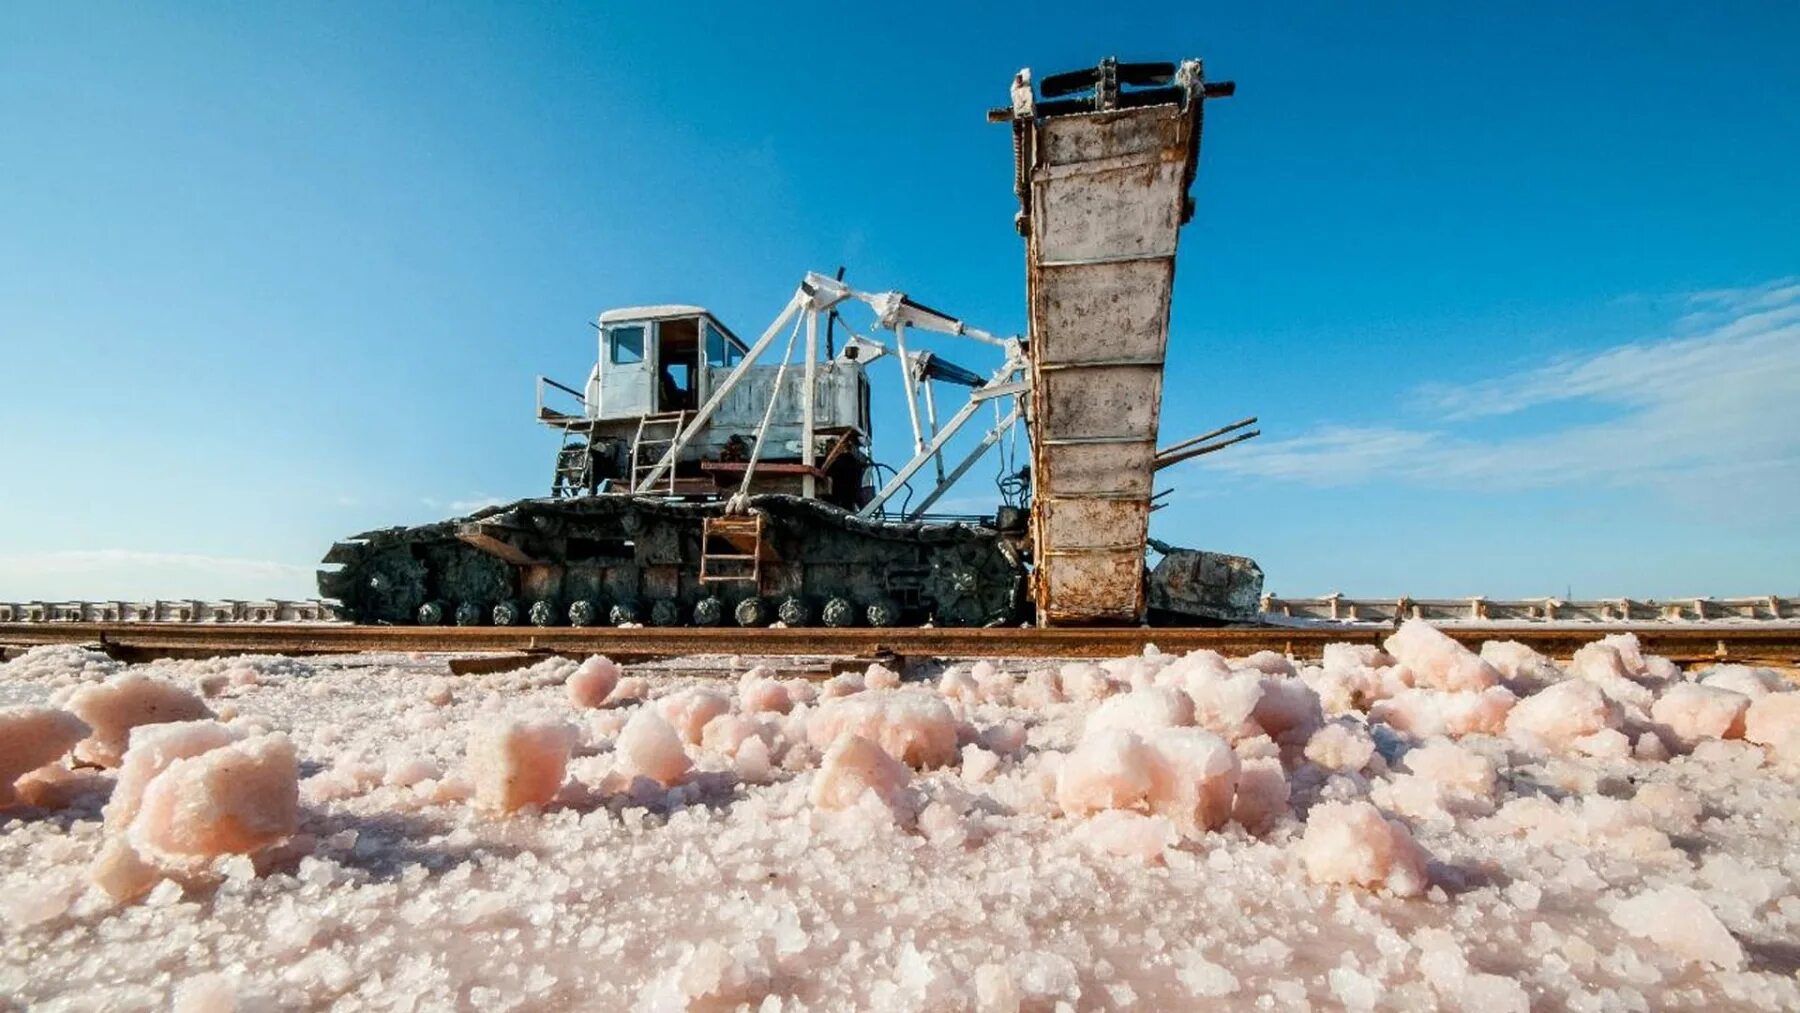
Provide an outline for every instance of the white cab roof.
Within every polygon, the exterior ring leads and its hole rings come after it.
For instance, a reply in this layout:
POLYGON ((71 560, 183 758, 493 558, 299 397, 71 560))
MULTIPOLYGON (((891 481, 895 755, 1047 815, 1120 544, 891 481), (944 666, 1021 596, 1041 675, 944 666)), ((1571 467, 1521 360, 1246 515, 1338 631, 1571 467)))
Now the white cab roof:
POLYGON ((710 316, 710 312, 701 306, 673 304, 655 305, 619 308, 603 311, 599 317, 599 323, 604 324, 621 321, 655 320, 685 317, 710 316))

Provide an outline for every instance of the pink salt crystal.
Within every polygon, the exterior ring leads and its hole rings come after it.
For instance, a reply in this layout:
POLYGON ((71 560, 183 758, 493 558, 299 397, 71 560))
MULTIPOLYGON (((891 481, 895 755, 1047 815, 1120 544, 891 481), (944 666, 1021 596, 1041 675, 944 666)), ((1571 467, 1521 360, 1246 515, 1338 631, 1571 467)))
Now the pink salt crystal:
POLYGON ((1479 656, 1497 671, 1503 678, 1528 687, 1533 687, 1561 679, 1561 673, 1550 660, 1527 645, 1516 641, 1486 641, 1481 647, 1479 656))
POLYGON ((1032 709, 1041 710, 1064 701, 1057 673, 1046 669, 1038 669, 1026 673, 1022 681, 1014 693, 1014 703, 1018 706, 1032 709))
POLYGON ((1231 818, 1248 831, 1259 834, 1266 832, 1288 811, 1290 788, 1279 760, 1272 757, 1241 760, 1231 814, 1231 818))
POLYGON ((982 730, 979 736, 980 744, 985 748, 999 755, 1014 755, 1023 750, 1027 742, 1027 730, 1021 722, 1013 719, 1006 719, 982 730))
POLYGON ((1088 733, 1106 729, 1120 729, 1147 733, 1156 729, 1192 725, 1194 720, 1194 704, 1190 697, 1176 689, 1150 687, 1107 698, 1087 717, 1084 727, 1088 733))
POLYGON ((974 782, 984 781, 998 769, 1000 760, 995 754, 976 745, 972 744, 963 747, 961 758, 962 777, 967 781, 974 782))
POLYGON ((979 688, 981 697, 986 702, 1004 706, 1012 704, 1015 680, 1009 672, 1000 669, 989 661, 978 661, 972 668, 970 674, 979 688))
POLYGON ((1609 697, 1623 704, 1647 711, 1655 696, 1649 689, 1632 680, 1643 673, 1643 660, 1637 649, 1635 637, 1625 634, 1626 641, 1613 635, 1585 645, 1576 651, 1566 670, 1571 677, 1585 680, 1599 687, 1609 697))
POLYGON ((701 743, 704 748, 727 757, 734 757, 745 744, 753 740, 763 741, 765 748, 773 737, 773 732, 760 722, 747 716, 734 714, 722 714, 708 723, 702 733, 701 743))
POLYGON ((1084 737, 1078 747, 1063 760, 1056 781, 1056 801, 1066 815, 1079 815, 1106 809, 1131 808, 1143 803, 1151 790, 1156 756, 1138 735, 1122 730, 1102 730, 1084 737))
POLYGON ((1146 797, 1151 811, 1170 820, 1175 830, 1187 837, 1198 837, 1202 832, 1218 828, 1230 819, 1239 776, 1239 761, 1231 746, 1216 734, 1197 728, 1164 728, 1148 732, 1145 741, 1151 753, 1150 781, 1146 797))
POLYGON ((873 740, 897 760, 917 769, 942 766, 956 762, 957 723, 949 709, 937 694, 921 689, 873 690, 825 703, 807 717, 806 736, 815 748, 823 749, 847 732, 873 740))
POLYGON ((861 674, 846 672, 833 677, 824 684, 818 695, 820 700, 831 700, 863 692, 866 688, 861 674))
POLYGON ((706 724, 715 718, 732 710, 729 696, 715 690, 697 687, 676 692, 655 701, 655 707, 686 744, 699 745, 706 724))
POLYGON ((1337 771, 1360 771, 1369 764, 1375 753, 1374 742, 1365 729, 1355 721, 1335 721, 1323 726, 1308 739, 1305 749, 1306 759, 1326 769, 1337 771))
POLYGON ((440 678, 433 678, 426 685, 424 697, 426 701, 434 706, 442 707, 452 703, 454 699, 454 686, 448 679, 440 678))
POLYGON ((248 666, 238 666, 229 670, 227 674, 233 687, 250 687, 260 685, 261 677, 257 670, 248 666))
POLYGON ((1323 724, 1323 713, 1318 695, 1308 685, 1296 678, 1269 678, 1261 680, 1262 693, 1252 712, 1252 720, 1269 736, 1279 742, 1302 744, 1323 724))
POLYGON ((57 760, 90 733, 90 725, 70 712, 50 707, 23 705, 0 708, 0 809, 16 803, 14 785, 22 776, 57 760))
POLYGON ((1407 752, 1403 761, 1408 770, 1458 795, 1492 801, 1496 789, 1497 773, 1494 762, 1485 756, 1441 737, 1407 752))
POLYGON ((1504 729, 1509 714, 1517 700, 1506 687, 1496 686, 1479 692, 1444 692, 1420 688, 1407 689, 1374 703, 1369 714, 1369 721, 1382 723, 1417 738, 1474 734, 1500 734, 1504 729))
POLYGON ((1677 885, 1642 893, 1614 907, 1609 917, 1613 923, 1631 934, 1648 939, 1672 954, 1686 960, 1709 963, 1729 971, 1741 970, 1745 961, 1742 947, 1697 892, 1687 887, 1677 885))
POLYGON ((788 713, 794 704, 787 687, 782 681, 771 678, 759 678, 753 679, 746 677, 740 684, 740 700, 743 711, 747 713, 788 713))
POLYGON ((866 793, 873 792, 891 809, 902 808, 906 802, 906 792, 912 776, 910 768, 895 759, 877 742, 846 731, 829 744, 809 795, 812 804, 820 809, 839 810, 850 808, 866 793))
POLYGON ((424 781, 435 780, 443 776, 443 770, 438 764, 420 757, 396 757, 387 762, 382 779, 383 785, 393 787, 411 787, 424 781))
POLYGON ((1659 736, 1652 732, 1645 732, 1640 734, 1632 747, 1632 755, 1637 759, 1649 762, 1658 762, 1667 761, 1671 755, 1666 745, 1659 736))
POLYGON ((1685 682, 1674 685, 1652 704, 1650 715, 1653 721, 1681 744, 1690 748, 1703 738, 1742 738, 1745 714, 1750 704, 1750 697, 1726 689, 1685 682))
POLYGON ((113 793, 104 811, 105 824, 110 828, 123 828, 137 814, 146 786, 176 760, 193 757, 240 740, 243 736, 238 732, 216 721, 188 721, 141 726, 132 730, 113 793))
POLYGON ((130 730, 139 725, 210 718, 214 715, 195 694, 174 684, 157 680, 138 672, 125 672, 99 684, 82 686, 69 697, 68 707, 92 729, 92 735, 75 746, 75 756, 84 762, 105 767, 118 767, 127 746, 130 730))
POLYGON ((105 838, 89 870, 89 880, 116 901, 123 902, 133 900, 147 893, 163 878, 161 872, 138 854, 122 835, 105 838))
POLYGON ((641 700, 648 696, 651 688, 648 680, 640 676, 625 676, 620 679, 605 701, 609 706, 631 701, 641 700))
POLYGON ((1203 671, 1192 674, 1186 679, 1185 689, 1195 703, 1195 723, 1231 741, 1260 734, 1263 730, 1251 719, 1266 690, 1261 676, 1251 671, 1223 677, 1203 671))
POLYGON ((960 668, 950 668, 940 678, 938 684, 938 692, 945 697, 967 704, 980 702, 980 689, 970 673, 960 668))
POLYGON ((1774 670, 1732 664, 1715 666, 1702 673, 1700 679, 1701 685, 1733 691, 1754 699, 1776 692, 1788 691, 1792 687, 1774 670))
POLYGON ((553 800, 565 780, 567 763, 577 737, 573 727, 561 721, 548 719, 513 719, 481 724, 469 740, 466 768, 474 786, 474 802, 477 807, 494 813, 509 813, 527 806, 545 806, 553 800))
POLYGON ((1570 750, 1581 755, 1604 760, 1624 760, 1632 757, 1634 750, 1633 744, 1629 737, 1619 730, 1609 728, 1572 740, 1569 744, 1570 750))
POLYGON ((1112 694, 1118 688, 1108 675, 1096 665, 1085 662, 1072 662, 1062 666, 1058 673, 1058 679, 1062 695, 1071 701, 1096 702, 1112 694))
POLYGON ((187 978, 176 990, 171 1007, 171 1013, 235 1013, 239 1008, 238 995, 229 980, 218 974, 201 974, 187 978))
POLYGON ((73 770, 58 762, 46 765, 19 778, 14 786, 19 802, 42 809, 55 810, 66 808, 83 796, 111 789, 113 780, 110 776, 91 769, 73 770))
POLYGON ((870 665, 864 674, 863 681, 866 688, 870 690, 889 690, 898 688, 902 682, 899 674, 878 663, 870 665))
POLYGON ((770 749, 761 737, 751 737, 743 742, 733 754, 733 765, 742 780, 751 783, 765 783, 772 777, 773 771, 770 749))
POLYGON ((1176 829, 1170 820, 1158 815, 1146 815, 1122 810, 1105 810, 1083 821, 1073 832, 1074 838, 1094 853, 1132 859, 1147 863, 1162 861, 1165 849, 1176 842, 1176 829))
POLYGON ((621 770, 628 775, 646 777, 666 787, 677 785, 686 779, 692 768, 692 763, 685 751, 680 737, 655 708, 646 707, 638 710, 627 723, 618 738, 615 749, 621 770))
POLYGON ((208 698, 216 697, 230 686, 230 678, 225 672, 203 674, 196 682, 196 687, 202 696, 208 698))
POLYGON ((298 826, 298 781, 295 748, 285 735, 273 734, 242 740, 190 757, 175 759, 147 784, 139 810, 125 831, 130 846, 151 863, 190 872, 225 854, 252 854, 280 843, 295 833, 298 826))
POLYGON ((1264 650, 1252 654, 1238 663, 1237 668, 1257 671, 1265 675, 1276 677, 1291 678, 1297 677, 1298 672, 1290 659, 1282 653, 1271 650, 1264 650))
POLYGON ((1424 620, 1410 618, 1382 643, 1385 650, 1411 671, 1418 684, 1440 690, 1457 692, 1482 690, 1499 683, 1499 673, 1477 655, 1424 620))
POLYGON ((565 684, 568 698, 572 706, 580 708, 597 708, 603 706, 618 685, 622 674, 621 667, 605 656, 595 655, 584 660, 568 678, 565 684))
POLYGON ((1550 686, 1520 701, 1512 708, 1505 725, 1506 735, 1527 748, 1563 749, 1576 739, 1619 724, 1618 715, 1603 693, 1589 681, 1571 679, 1550 686))
POLYGON ((1328 802, 1317 804, 1309 813, 1304 835, 1297 851, 1311 881, 1351 885, 1372 889, 1384 888, 1399 897, 1420 896, 1427 886, 1426 857, 1403 824, 1385 817, 1374 805, 1362 801, 1344 803, 1328 802))
POLYGON ((1743 736, 1747 741, 1769 747, 1784 760, 1800 759, 1800 693, 1785 692, 1772 694, 1753 701, 1745 713, 1743 736))

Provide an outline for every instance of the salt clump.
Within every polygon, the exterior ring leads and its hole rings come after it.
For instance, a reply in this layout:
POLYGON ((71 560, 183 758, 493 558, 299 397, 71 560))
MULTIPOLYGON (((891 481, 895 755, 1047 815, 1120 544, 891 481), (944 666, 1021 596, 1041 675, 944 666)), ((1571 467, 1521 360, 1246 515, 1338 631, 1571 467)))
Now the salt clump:
POLYGON ((547 806, 564 783, 569 755, 576 740, 575 728, 561 721, 511 719, 479 727, 469 742, 467 770, 473 783, 475 805, 490 812, 509 813, 528 806, 547 806))
POLYGON ((655 700, 654 706, 686 744, 695 745, 700 744, 706 723, 731 710, 731 699, 723 693, 708 688, 689 688, 655 700))
POLYGON ((1176 831, 1187 837, 1197 837, 1201 832, 1221 827, 1230 817, 1239 775, 1239 758, 1222 738, 1199 728, 1166 728, 1150 732, 1147 743, 1150 755, 1149 780, 1145 796, 1152 812, 1168 818, 1176 831))
POLYGON ((1497 671, 1506 682, 1518 692, 1526 692, 1563 679, 1563 673, 1552 661, 1523 643, 1515 641, 1486 641, 1482 645, 1478 655, 1497 671))
POLYGON ((56 761, 90 733, 91 727, 73 714, 56 708, 28 705, 0 708, 0 809, 15 804, 18 799, 13 785, 25 774, 56 761))
POLYGON ((902 682, 900 674, 878 663, 872 663, 863 675, 863 682, 865 687, 870 690, 889 690, 898 688, 902 682))
POLYGON ((1258 673, 1250 672, 1221 676, 1209 671, 1202 670, 1188 673, 1183 686, 1194 701, 1194 719, 1196 724, 1232 741, 1261 734, 1263 730, 1252 718, 1265 693, 1265 681, 1258 673))
POLYGON ((1337 771, 1359 771, 1368 765, 1375 753, 1375 744, 1362 724, 1353 721, 1335 721, 1325 725, 1311 736, 1305 747, 1305 758, 1324 768, 1337 771))
POLYGON ((1731 664, 1715 666, 1700 674, 1701 685, 1733 691, 1754 699, 1776 692, 1791 691, 1794 687, 1777 672, 1770 669, 1731 664))
POLYGON ((92 735, 75 746, 75 757, 84 762, 105 767, 118 767, 127 746, 130 730, 137 726, 163 722, 196 720, 215 716, 197 695, 174 684, 155 679, 138 672, 126 672, 97 685, 83 685, 68 698, 68 708, 92 729, 92 735))
POLYGON ((105 824, 110 828, 121 828, 129 824, 138 811, 145 790, 151 781, 165 770, 176 760, 194 757, 239 740, 243 734, 215 721, 186 721, 140 726, 132 730, 113 793, 104 811, 105 824))
POLYGON ((1800 693, 1776 693, 1755 700, 1745 712, 1743 736, 1747 741, 1770 747, 1777 756, 1785 760, 1800 760, 1800 693))
POLYGON ((298 829, 298 769, 294 746, 284 734, 269 734, 238 741, 189 757, 175 759, 144 788, 141 803, 125 831, 127 843, 146 861, 166 869, 183 872, 200 872, 216 857, 227 854, 254 855, 287 841, 298 829))
POLYGON ((1679 683, 1668 690, 1652 705, 1650 715, 1654 722, 1669 732, 1677 743, 1690 748, 1704 738, 1741 738, 1743 733, 1744 716, 1750 704, 1750 699, 1742 694, 1715 687, 1692 683, 1679 683))
POLYGON ((1141 738, 1132 732, 1115 729, 1103 729, 1084 737, 1076 749, 1063 760, 1056 779, 1056 799, 1064 814, 1081 815, 1108 809, 1132 808, 1144 802, 1151 790, 1154 755, 1141 738))
POLYGON ((1230 818, 1252 833, 1266 833, 1288 811, 1291 789, 1279 760, 1274 757, 1241 757, 1230 818))
POLYGON ((1499 673, 1479 656, 1423 620, 1410 618, 1382 643, 1385 650, 1410 670, 1419 684, 1446 691, 1480 691, 1499 682, 1499 673))
POLYGON ((1149 816, 1129 811, 1105 810, 1083 821, 1074 831, 1074 838, 1092 851, 1101 854, 1134 859, 1147 863, 1161 860, 1165 849, 1176 842, 1175 828, 1170 820, 1158 815, 1149 816))
POLYGON ((813 805, 821 809, 840 810, 854 806, 864 794, 872 792, 892 810, 904 809, 907 804, 906 792, 912 776, 911 770, 874 741, 850 732, 841 733, 830 745, 811 788, 810 799, 813 805))
POLYGON ((909 689, 905 690, 873 690, 826 702, 806 718, 806 736, 815 749, 825 749, 847 732, 872 740, 896 759, 918 769, 954 764, 957 754, 957 732, 955 719, 941 698, 927 690, 909 689))
POLYGON ((1105 699, 1088 717, 1084 727, 1089 732, 1110 729, 1121 729, 1142 732, 1194 724, 1194 705, 1192 699, 1184 693, 1168 688, 1149 687, 1105 699))
POLYGON ((1599 689, 1589 681, 1571 679, 1550 686, 1514 705, 1506 718, 1505 729, 1507 736, 1529 748, 1564 749, 1577 739, 1619 725, 1619 716, 1599 689))
POLYGON ((1518 699, 1504 686, 1495 686, 1478 692, 1445 692, 1419 688, 1407 689, 1374 703, 1369 713, 1369 721, 1385 724, 1416 738, 1501 733, 1518 699))
POLYGON ((1744 955, 1741 947, 1697 892, 1682 886, 1671 886, 1658 890, 1648 891, 1619 904, 1610 914, 1612 922, 1632 934, 1649 939, 1683 959, 1706 962, 1728 970, 1738 970, 1743 966, 1744 955))
POLYGON ((770 677, 768 670, 757 667, 746 672, 739 684, 739 698, 742 709, 747 713, 787 713, 792 709, 794 702, 786 685, 780 680, 770 677))
POLYGON ((1313 732, 1323 724, 1323 714, 1319 697, 1311 688, 1297 678, 1268 677, 1261 680, 1262 692, 1252 712, 1252 721, 1266 734, 1278 742, 1304 744, 1313 732))
POLYGON ((1385 818, 1375 806, 1366 802, 1335 803, 1327 801, 1312 808, 1297 852, 1313 882, 1354 885, 1369 888, 1383 888, 1400 897, 1420 896, 1428 885, 1425 856, 1402 823, 1385 818))
POLYGON ((604 656, 596 655, 585 659, 568 678, 565 686, 571 705, 580 708, 597 708, 603 706, 618 684, 622 674, 621 667, 604 656))
POLYGON ((680 737, 664 718, 654 708, 644 707, 635 713, 621 732, 615 746, 619 770, 629 776, 643 776, 666 787, 677 785, 686 779, 692 768, 692 763, 685 751, 680 737))

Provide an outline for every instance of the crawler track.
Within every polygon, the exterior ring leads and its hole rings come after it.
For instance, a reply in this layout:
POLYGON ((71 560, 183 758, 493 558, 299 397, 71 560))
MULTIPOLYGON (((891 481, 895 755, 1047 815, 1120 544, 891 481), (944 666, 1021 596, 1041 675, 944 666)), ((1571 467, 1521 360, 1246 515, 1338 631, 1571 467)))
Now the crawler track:
MULTIPOLYGON (((762 656, 931 657, 1105 658, 1135 653, 1152 643, 1165 652, 1211 649, 1238 656, 1269 649, 1305 659, 1317 658, 1324 645, 1335 642, 1377 643, 1391 631, 1383 627, 1301 627, 1039 629, 1025 628, 860 628, 830 629, 433 627, 366 626, 341 623, 69 623, 0 623, 0 646, 16 648, 47 644, 92 644, 127 659, 255 654, 341 654, 380 651, 447 653, 536 652, 568 654, 607 653, 635 658, 741 654, 762 656)), ((1553 627, 1461 624, 1442 624, 1445 633, 1471 646, 1490 639, 1517 639, 1552 657, 1567 657, 1577 648, 1608 633, 1633 631, 1647 650, 1683 663, 1723 660, 1791 665, 1800 663, 1800 623, 1754 625, 1586 624, 1553 627)))

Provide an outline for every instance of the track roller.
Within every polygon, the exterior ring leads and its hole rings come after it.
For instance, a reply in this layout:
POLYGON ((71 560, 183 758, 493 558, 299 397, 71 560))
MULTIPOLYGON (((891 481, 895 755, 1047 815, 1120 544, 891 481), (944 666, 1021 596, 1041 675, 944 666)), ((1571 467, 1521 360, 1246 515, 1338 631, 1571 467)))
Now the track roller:
POLYGON ((765 602, 761 597, 752 596, 739 602, 734 609, 734 618, 740 627, 766 627, 770 621, 769 611, 765 602))

